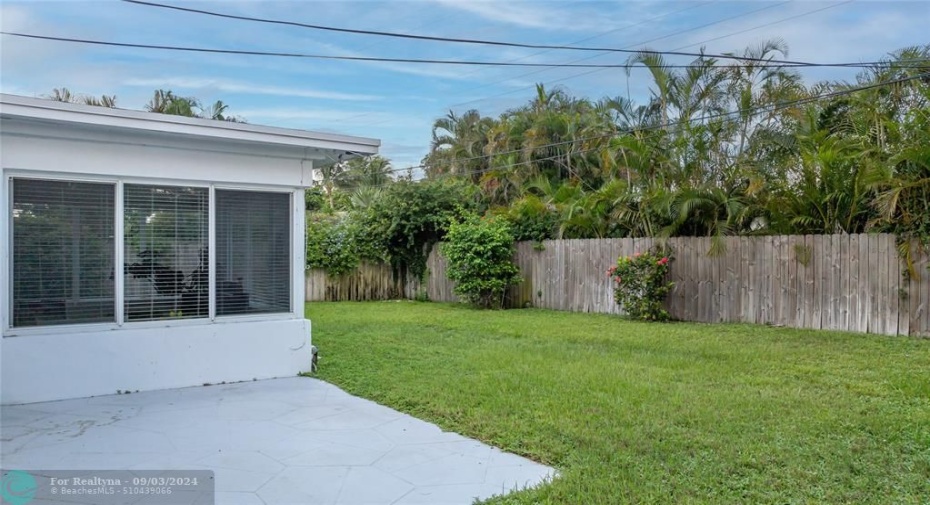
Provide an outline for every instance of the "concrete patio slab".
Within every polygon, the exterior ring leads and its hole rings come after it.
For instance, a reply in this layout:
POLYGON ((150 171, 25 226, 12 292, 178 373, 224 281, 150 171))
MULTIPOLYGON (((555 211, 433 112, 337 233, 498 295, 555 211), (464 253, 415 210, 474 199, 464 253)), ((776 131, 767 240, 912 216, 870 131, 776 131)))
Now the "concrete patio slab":
POLYGON ((216 472, 216 504, 315 504, 340 505, 463 504, 539 484, 554 476, 553 469, 453 433, 442 431, 439 427, 355 396, 319 380, 300 377, 3 407, 0 411, 0 466, 9 469, 89 470, 116 469, 188 470, 207 469, 216 472))

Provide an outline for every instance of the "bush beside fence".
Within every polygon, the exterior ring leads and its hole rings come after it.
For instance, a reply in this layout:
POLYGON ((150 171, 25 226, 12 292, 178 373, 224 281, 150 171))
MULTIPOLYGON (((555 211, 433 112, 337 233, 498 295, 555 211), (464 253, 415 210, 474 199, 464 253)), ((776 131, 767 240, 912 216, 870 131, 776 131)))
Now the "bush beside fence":
MULTIPOLYGON (((726 237, 726 252, 710 256, 711 238, 677 237, 665 241, 674 257, 669 277, 675 284, 665 303, 673 319, 701 322, 742 322, 815 329, 830 329, 872 333, 930 336, 930 258, 912 248, 914 270, 919 277, 908 276, 907 267, 896 250, 895 236, 887 234, 862 234, 858 235, 726 237)), ((509 307, 531 306, 558 310, 620 314, 620 309, 614 301, 611 279, 604 272, 621 256, 645 251, 656 245, 655 239, 588 239, 544 241, 541 245, 528 242, 518 243, 515 259, 524 281, 508 292, 509 307)), ((334 278, 318 270, 308 270, 306 287, 307 301, 338 301, 428 297, 432 301, 458 301, 447 278, 445 261, 436 247, 429 256, 425 280, 400 279, 387 265, 362 264, 357 272, 334 278)))

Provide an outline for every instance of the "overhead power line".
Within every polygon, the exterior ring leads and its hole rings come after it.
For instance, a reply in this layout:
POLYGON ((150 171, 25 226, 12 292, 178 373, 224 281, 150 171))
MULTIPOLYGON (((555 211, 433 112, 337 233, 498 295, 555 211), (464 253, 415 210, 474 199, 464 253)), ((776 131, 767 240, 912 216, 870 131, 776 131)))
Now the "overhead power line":
MULTIPOLYGON (((846 65, 785 60, 775 60, 728 54, 706 54, 694 52, 672 51, 639 50, 624 48, 596 47, 566 45, 536 44, 505 41, 444 37, 336 27, 291 21, 245 16, 139 0, 121 0, 127 3, 223 18, 270 24, 299 27, 309 29, 425 41, 537 49, 552 49, 572 51, 582 51, 611 52, 631 54, 649 54, 700 57, 708 57, 741 61, 751 61, 801 66, 846 66, 846 65)), ((524 66, 554 66, 552 65, 520 65, 524 66)))
MULTIPOLYGON (((634 47, 643 47, 651 41, 660 40, 679 35, 741 17, 750 15, 775 7, 789 3, 789 1, 768 5, 735 15, 720 19, 694 27, 687 28, 675 31, 657 38, 652 39, 627 46, 623 49, 631 49, 634 47)), ((525 87, 524 88, 512 90, 487 97, 465 101, 451 105, 450 108, 458 107, 516 93, 529 88, 525 87)), ((603 69, 595 69, 572 75, 546 83, 549 84, 604 71, 603 69)), ((593 59, 609 53, 595 53, 595 54, 571 60, 564 63, 576 63, 593 59)), ((546 72, 549 69, 542 69, 528 72, 512 77, 512 79, 518 79, 546 72)), ((480 86, 472 89, 481 89, 507 81, 503 80, 480 86)))
POLYGON ((798 19, 813 14, 851 3, 855 0, 845 0, 839 2, 815 9, 762 24, 727 34, 704 40, 693 44, 689 44, 673 49, 675 51, 720 40, 770 26, 791 20, 798 19))
MULTIPOLYGON (((636 46, 643 46, 649 43, 683 34, 748 15, 754 14, 767 9, 784 5, 790 3, 790 0, 776 4, 772 4, 740 14, 671 33, 636 44, 636 46)), ((780 23, 789 19, 794 19, 830 9, 847 3, 851 0, 847 0, 842 2, 831 4, 825 7, 805 12, 799 15, 795 15, 788 18, 784 18, 756 26, 748 30, 742 30, 736 33, 742 33, 780 23)), ((604 71, 606 69, 594 69, 548 81, 546 84, 553 84, 590 75, 604 71)), ((450 107, 458 107, 519 92, 526 88, 521 88, 482 98, 454 104, 450 107)), ((733 35, 735 33, 730 33, 723 36, 705 40, 669 50, 673 52, 690 47, 733 35)), ((565 63, 575 63, 596 58, 599 54, 569 61, 565 63)), ((517 76, 518 78, 545 72, 545 68, 517 76)))
MULTIPOLYGON (((373 57, 361 56, 346 56, 299 53, 207 48, 199 47, 128 43, 87 39, 82 39, 13 32, 0 31, 2 35, 42 40, 102 46, 204 53, 297 58, 331 60, 425 64, 472 66, 525 67, 590 68, 629 68, 629 64, 571 64, 504 62, 469 60, 447 60, 373 57)), ((878 64, 878 62, 861 63, 797 64, 773 64, 768 66, 783 68, 806 67, 863 67, 878 64)), ((689 68, 705 66, 692 64, 690 65, 665 65, 666 68, 689 68)), ((718 68, 737 67, 739 65, 717 65, 718 68)))
MULTIPOLYGON (((752 117, 762 114, 832 98, 848 95, 872 89, 899 84, 915 80, 930 78, 930 72, 917 74, 887 81, 849 88, 784 102, 768 106, 740 109, 683 120, 675 121, 664 124, 658 124, 622 129, 610 133, 541 145, 535 149, 541 149, 588 141, 605 139, 639 131, 649 131, 732 117, 739 118, 747 116, 752 117)), ((447 175, 452 176, 474 175, 494 170, 517 167, 542 161, 558 159, 562 155, 558 155, 519 162, 447 175)), ((466 162, 524 152, 522 148, 490 154, 457 159, 456 162, 466 162)), ((428 165, 422 164, 394 169, 389 172, 404 172, 428 168, 428 165)), ((581 154, 601 149, 600 146, 576 151, 572 154, 581 154)))
MULTIPOLYGON (((673 15, 690 10, 708 5, 719 0, 710 0, 702 2, 695 2, 681 9, 644 19, 637 22, 592 35, 586 37, 567 44, 572 46, 610 34, 636 27, 641 25, 673 15)), ((370 116, 374 114, 373 112, 367 112, 336 119, 332 123, 338 124, 370 116)), ((531 53, 508 61, 521 61, 536 56, 553 51, 550 49, 546 49, 531 53)), ((480 89, 499 83, 500 81, 468 88, 469 91, 480 89)), ((517 78, 541 72, 545 72, 546 68, 518 76, 517 78)), ((477 68, 459 77, 465 77, 478 73, 477 68)), ((388 121, 379 121, 368 125, 376 125, 384 123, 388 121)), ((571 61, 567 63, 573 63, 576 61, 571 61)))

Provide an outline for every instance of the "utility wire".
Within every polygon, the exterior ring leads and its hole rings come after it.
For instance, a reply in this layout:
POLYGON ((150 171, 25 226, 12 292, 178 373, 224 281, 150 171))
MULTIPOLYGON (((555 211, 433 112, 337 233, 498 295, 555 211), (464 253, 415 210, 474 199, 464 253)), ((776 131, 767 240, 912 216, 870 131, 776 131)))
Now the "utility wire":
POLYGON ((851 3, 855 0, 845 0, 816 9, 780 19, 753 27, 709 39, 696 43, 683 46, 673 49, 675 51, 702 44, 716 41, 733 36, 738 35, 791 20, 797 19, 805 16, 847 4, 851 3))
MULTIPOLYGON (((623 49, 631 49, 637 46, 643 46, 649 42, 676 36, 742 17, 748 16, 769 9, 791 3, 791 0, 787 0, 782 2, 768 5, 707 23, 666 34, 660 37, 627 46, 623 49)), ((531 87, 523 87, 481 98, 473 99, 450 105, 449 109, 463 106, 517 93, 525 89, 531 89, 531 87)), ((470 91, 486 88, 513 78, 518 79, 546 72, 552 69, 541 69, 520 74, 501 81, 497 81, 470 88, 470 91)), ((604 69, 595 69, 550 81, 545 84, 552 84, 604 71, 604 69)), ((571 60, 565 63, 576 63, 604 56, 609 53, 598 53, 571 60)), ((370 126, 383 124, 390 121, 382 121, 368 124, 370 126)), ((671 13, 676 14, 689 9, 685 8, 671 13)), ((647 68, 645 67, 632 67, 636 68, 647 68)))
MULTIPOLYGON (((526 67, 575 68, 627 68, 628 64, 571 64, 502 62, 471 60, 451 60, 392 58, 353 56, 321 55, 317 54, 224 49, 148 44, 142 44, 61 37, 13 32, 0 31, 0 34, 17 37, 71 43, 116 47, 206 53, 297 58, 331 60, 427 64, 471 66, 526 67)), ((794 63, 774 64, 769 66, 782 68, 787 67, 863 67, 872 65, 877 62, 868 63, 830 63, 820 64, 794 63)), ((703 65, 665 65, 669 68, 690 68, 703 65)), ((763 60, 773 63, 779 60, 763 60)), ((721 65, 717 68, 725 68, 728 66, 721 65)), ((729 67, 738 67, 741 65, 732 65, 729 67)), ((716 56, 704 55, 713 58, 716 56)))
MULTIPOLYGON (((703 122, 731 117, 752 117, 768 112, 772 112, 818 101, 852 94, 868 90, 907 82, 920 79, 930 78, 930 71, 914 75, 877 83, 849 88, 784 102, 768 106, 740 109, 662 124, 648 125, 621 129, 606 134, 541 145, 535 149, 541 149, 588 141, 615 137, 639 131, 647 131, 687 125, 697 122, 703 122)), ((559 158, 564 155, 551 156, 458 173, 439 174, 442 176, 462 176, 473 175, 495 170, 515 167, 559 158)), ((453 160, 458 163, 490 158, 523 152, 523 148, 489 154, 453 160)), ((403 168, 391 169, 390 172, 404 172, 428 168, 428 165, 422 164, 403 168)), ((572 154, 581 154, 597 150, 602 147, 598 146, 573 152, 572 154)))
MULTIPOLYGON (((779 3, 770 5, 707 23, 698 26, 676 31, 662 36, 635 44, 628 45, 623 49, 631 49, 637 46, 644 46, 651 42, 679 35, 718 24, 723 22, 757 13, 761 11, 790 3, 790 0, 779 3)), ((572 60, 565 63, 577 63, 583 61, 590 60, 608 54, 604 52, 600 53, 572 60)), ((546 72, 548 69, 542 69, 521 74, 509 79, 518 79, 546 72)), ((477 99, 455 104, 453 104, 450 108, 469 104, 486 100, 484 99, 477 99)), ((481 89, 506 81, 496 81, 473 89, 481 89)), ((496 95, 488 98, 494 98, 519 91, 520 90, 514 90, 496 95)), ((588 71, 579 75, 584 76, 598 71, 588 71)), ((570 76, 559 80, 566 80, 574 77, 570 76)))
MULTIPOLYGON (((706 6, 713 3, 718 0, 709 0, 700 3, 696 2, 684 8, 674 11, 665 13, 638 21, 638 22, 619 27, 572 42, 566 45, 573 46, 614 33, 632 28, 664 18, 697 8, 706 6)), ((518 61, 550 52, 555 49, 545 49, 540 51, 534 52, 511 61, 518 61)), ((471 72, 476 74, 477 70, 471 72)), ((571 61, 570 63, 575 63, 575 61, 571 61)))
POLYGON ((805 66, 820 66, 825 64, 785 60, 769 60, 744 56, 730 55, 711 55, 692 52, 670 51, 643 51, 621 48, 593 47, 564 45, 536 44, 476 39, 441 37, 370 30, 343 28, 290 21, 237 15, 139 0, 122 0, 123 2, 152 7, 168 9, 223 18, 279 25, 283 25, 318 30, 428 41, 537 49, 551 49, 579 51, 613 52, 635 54, 643 52, 654 54, 700 57, 710 57, 743 61, 758 61, 805 66))
MULTIPOLYGON (((632 28, 676 14, 711 4, 718 0, 711 0, 698 3, 696 2, 682 9, 647 18, 640 21, 604 32, 589 36, 570 43, 569 45, 574 45, 579 44, 613 33, 632 28)), ((370 116, 375 113, 371 112, 364 112, 366 113, 357 114, 335 120, 334 123, 338 124, 370 116)), ((520 61, 549 52, 554 50, 547 49, 539 51, 517 58, 507 61, 520 61)), ((473 91, 497 84, 502 81, 498 81, 473 87, 467 89, 467 91, 473 91)), ((545 71, 544 69, 520 75, 515 78, 522 77, 545 71)), ((472 75, 478 73, 478 69, 474 69, 460 77, 472 75)), ((382 124, 383 122, 372 123, 375 124, 382 124)))
MULTIPOLYGON (((660 40, 710 26, 722 22, 734 19, 738 17, 756 13, 767 8, 784 5, 791 2, 787 1, 747 12, 736 16, 733 16, 695 27, 680 31, 637 44, 638 45, 643 45, 649 42, 660 40)), ((504 92, 487 97, 454 104, 450 107, 458 107, 516 93, 528 88, 521 88, 504 92)), ((546 84, 552 84, 590 75, 604 71, 600 69, 595 69, 553 80, 546 84)), ((791 17, 792 19, 839 6, 844 2, 841 2, 791 17)), ((776 24, 784 21, 790 18, 784 18, 772 22, 763 24, 752 28, 753 30, 776 24)), ((670 50, 675 51, 721 38, 723 37, 716 38, 702 41, 683 47, 670 50)), ((591 59, 599 55, 595 55, 579 59, 573 60, 567 63, 575 63, 591 59)), ((540 73, 546 70, 539 70, 523 74, 517 77, 523 77, 540 73)), ((749 30, 742 30, 741 33, 749 30)))

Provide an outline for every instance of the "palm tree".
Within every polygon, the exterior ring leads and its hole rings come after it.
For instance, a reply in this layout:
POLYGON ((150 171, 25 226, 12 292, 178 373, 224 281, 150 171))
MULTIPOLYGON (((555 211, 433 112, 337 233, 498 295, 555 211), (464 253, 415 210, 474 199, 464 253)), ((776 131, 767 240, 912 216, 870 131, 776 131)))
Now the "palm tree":
POLYGON ((150 112, 164 113, 174 96, 172 92, 159 89, 154 91, 153 98, 146 104, 145 109, 150 112))
POLYGON ((540 84, 526 105, 506 111, 497 118, 488 118, 473 110, 461 115, 451 113, 435 122, 428 174, 469 176, 494 211, 504 213, 528 236, 547 236, 546 215, 559 215, 558 233, 567 237, 700 235, 713 237, 714 248, 720 250, 725 235, 769 233, 857 233, 873 227, 908 237, 917 236, 930 247, 930 214, 927 202, 930 195, 930 118, 930 45, 906 48, 858 75, 855 83, 824 82, 805 88, 797 71, 771 61, 787 55, 787 46, 777 39, 735 52, 745 59, 722 67, 715 58, 699 57, 680 70, 655 53, 643 52, 628 59, 628 69, 641 64, 650 72, 652 95, 644 105, 625 98, 606 98, 595 103, 540 84), (904 78, 911 80, 825 100, 818 95, 865 85, 882 84, 904 78))
POLYGON ((201 108, 201 112, 200 117, 217 120, 227 120, 228 118, 224 115, 229 107, 229 106, 220 100, 218 100, 207 109, 201 108))
POLYGON ((378 186, 362 186, 352 191, 350 202, 353 209, 358 210, 366 210, 372 207, 377 200, 382 196, 382 188, 378 186))
POLYGON ((596 190, 583 193, 577 198, 567 202, 562 208, 562 219, 559 229, 559 238, 604 238, 622 236, 626 234, 614 217, 615 206, 618 200, 629 193, 629 188, 624 180, 611 180, 596 190))
POLYGON ((61 88, 54 88, 52 94, 46 97, 52 100, 69 103, 73 103, 75 101, 75 97, 68 88, 63 87, 61 88))
POLYGON ((110 108, 116 108, 116 95, 102 95, 98 98, 91 96, 86 96, 82 98, 84 103, 87 105, 98 106, 110 108))
POLYGON ((180 97, 175 95, 172 91, 159 89, 155 91, 151 100, 147 103, 145 107, 147 111, 165 114, 189 117, 199 117, 195 110, 199 105, 198 101, 194 98, 190 97, 180 97))
POLYGON ((429 177, 444 174, 449 174, 469 177, 476 182, 488 165, 487 161, 484 157, 489 133, 497 123, 494 119, 481 116, 477 110, 470 110, 460 116, 451 110, 445 117, 436 120, 433 125, 430 152, 426 161, 426 172, 429 177))
POLYGON ((72 93, 68 88, 63 87, 61 88, 54 88, 52 93, 45 97, 55 101, 70 103, 75 103, 80 102, 86 105, 99 106, 110 108, 115 108, 116 104, 116 95, 103 95, 99 98, 89 95, 77 95, 72 93))
POLYGON ((354 158, 345 163, 345 167, 338 175, 335 181, 336 185, 342 189, 354 189, 364 187, 381 187, 393 181, 393 170, 390 160, 378 155, 354 158))

